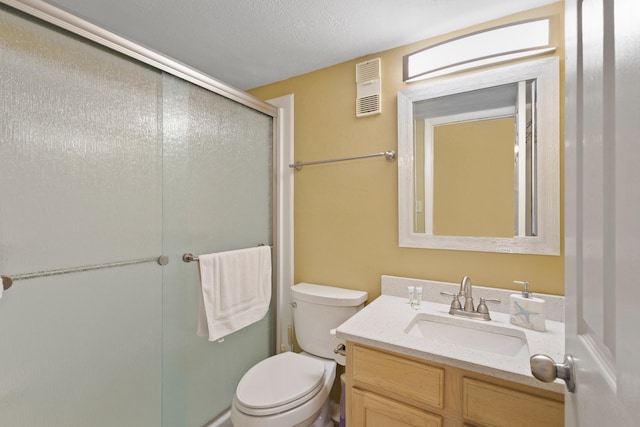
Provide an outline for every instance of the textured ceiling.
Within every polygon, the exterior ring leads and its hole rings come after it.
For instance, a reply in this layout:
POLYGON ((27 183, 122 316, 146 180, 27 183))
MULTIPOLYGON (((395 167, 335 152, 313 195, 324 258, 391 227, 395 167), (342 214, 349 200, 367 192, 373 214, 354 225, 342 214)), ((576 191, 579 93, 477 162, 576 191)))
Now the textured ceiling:
POLYGON ((554 2, 550 0, 280 0, 52 0, 48 2, 113 32, 175 59, 234 87, 245 90, 285 79, 349 60, 403 45, 514 13, 554 2))

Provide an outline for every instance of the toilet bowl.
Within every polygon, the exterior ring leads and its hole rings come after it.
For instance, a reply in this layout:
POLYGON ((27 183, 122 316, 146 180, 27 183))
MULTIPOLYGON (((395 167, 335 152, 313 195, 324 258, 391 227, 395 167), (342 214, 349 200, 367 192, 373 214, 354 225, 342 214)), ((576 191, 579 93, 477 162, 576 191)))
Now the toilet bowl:
POLYGON ((239 382, 231 407, 231 421, 235 427, 332 427, 329 395, 336 376, 336 363, 333 350, 335 337, 331 335, 330 330, 336 328, 363 307, 368 295, 366 292, 302 283, 292 287, 293 317, 297 341, 304 351, 300 353, 286 352, 267 358, 251 368, 239 382))
POLYGON ((232 404, 231 417, 235 427, 302 427, 306 426, 329 427, 333 425, 330 418, 329 401, 328 397, 336 376, 336 362, 304 353, 285 352, 259 362, 245 374, 239 384, 232 404))

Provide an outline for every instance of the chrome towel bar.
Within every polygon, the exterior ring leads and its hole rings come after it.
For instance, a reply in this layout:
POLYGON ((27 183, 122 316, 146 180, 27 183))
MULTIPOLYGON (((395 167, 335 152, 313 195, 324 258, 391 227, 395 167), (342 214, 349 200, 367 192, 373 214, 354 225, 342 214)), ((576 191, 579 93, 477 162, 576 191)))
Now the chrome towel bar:
MULTIPOLYGON (((185 253, 182 258, 185 263, 196 262, 200 261, 198 256, 195 256, 191 253, 185 253)), ((265 244, 263 243, 261 243, 257 245, 258 247, 263 246, 265 246, 265 244)), ((269 247, 273 247, 271 244, 269 247)))
POLYGON ((391 150, 389 151, 376 153, 365 155, 355 156, 333 159, 316 161, 306 162, 297 162, 293 164, 289 164, 289 168, 294 168, 299 172, 303 166, 313 165, 345 161, 377 157, 381 157, 384 156, 388 161, 392 162, 396 160, 397 156, 395 151, 391 150))
POLYGON ((154 257, 117 262, 84 266, 82 267, 77 267, 29 273, 11 276, 1 276, 2 280, 3 289, 6 290, 10 288, 14 281, 66 274, 101 269, 138 264, 155 261, 162 266, 167 265, 170 259, 166 256, 162 256, 158 257, 154 257))
POLYGON ((199 257, 192 255, 194 254, 189 253, 185 253, 182 258, 184 262, 188 263, 193 262, 197 262, 199 261, 199 257))

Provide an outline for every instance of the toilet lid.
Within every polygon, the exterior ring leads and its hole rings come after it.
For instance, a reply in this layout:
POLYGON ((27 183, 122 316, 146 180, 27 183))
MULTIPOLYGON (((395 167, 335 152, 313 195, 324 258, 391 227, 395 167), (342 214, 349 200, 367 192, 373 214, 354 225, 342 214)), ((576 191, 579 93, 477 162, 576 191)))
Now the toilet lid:
POLYGON ((236 391, 237 402, 247 409, 261 409, 276 408, 301 399, 305 402, 312 397, 322 388, 326 363, 317 359, 291 352, 285 352, 261 361, 250 369, 241 380, 236 391))

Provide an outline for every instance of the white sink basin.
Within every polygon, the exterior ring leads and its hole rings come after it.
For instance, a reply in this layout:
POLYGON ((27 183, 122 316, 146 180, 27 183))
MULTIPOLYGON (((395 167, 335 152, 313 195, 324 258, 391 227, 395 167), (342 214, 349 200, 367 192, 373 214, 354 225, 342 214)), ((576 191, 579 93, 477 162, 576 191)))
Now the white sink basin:
POLYGON ((529 350, 525 334, 521 331, 483 322, 432 315, 425 313, 418 313, 405 329, 405 333, 412 336, 421 337, 425 339, 443 342, 477 350, 518 358, 529 358, 529 350))

